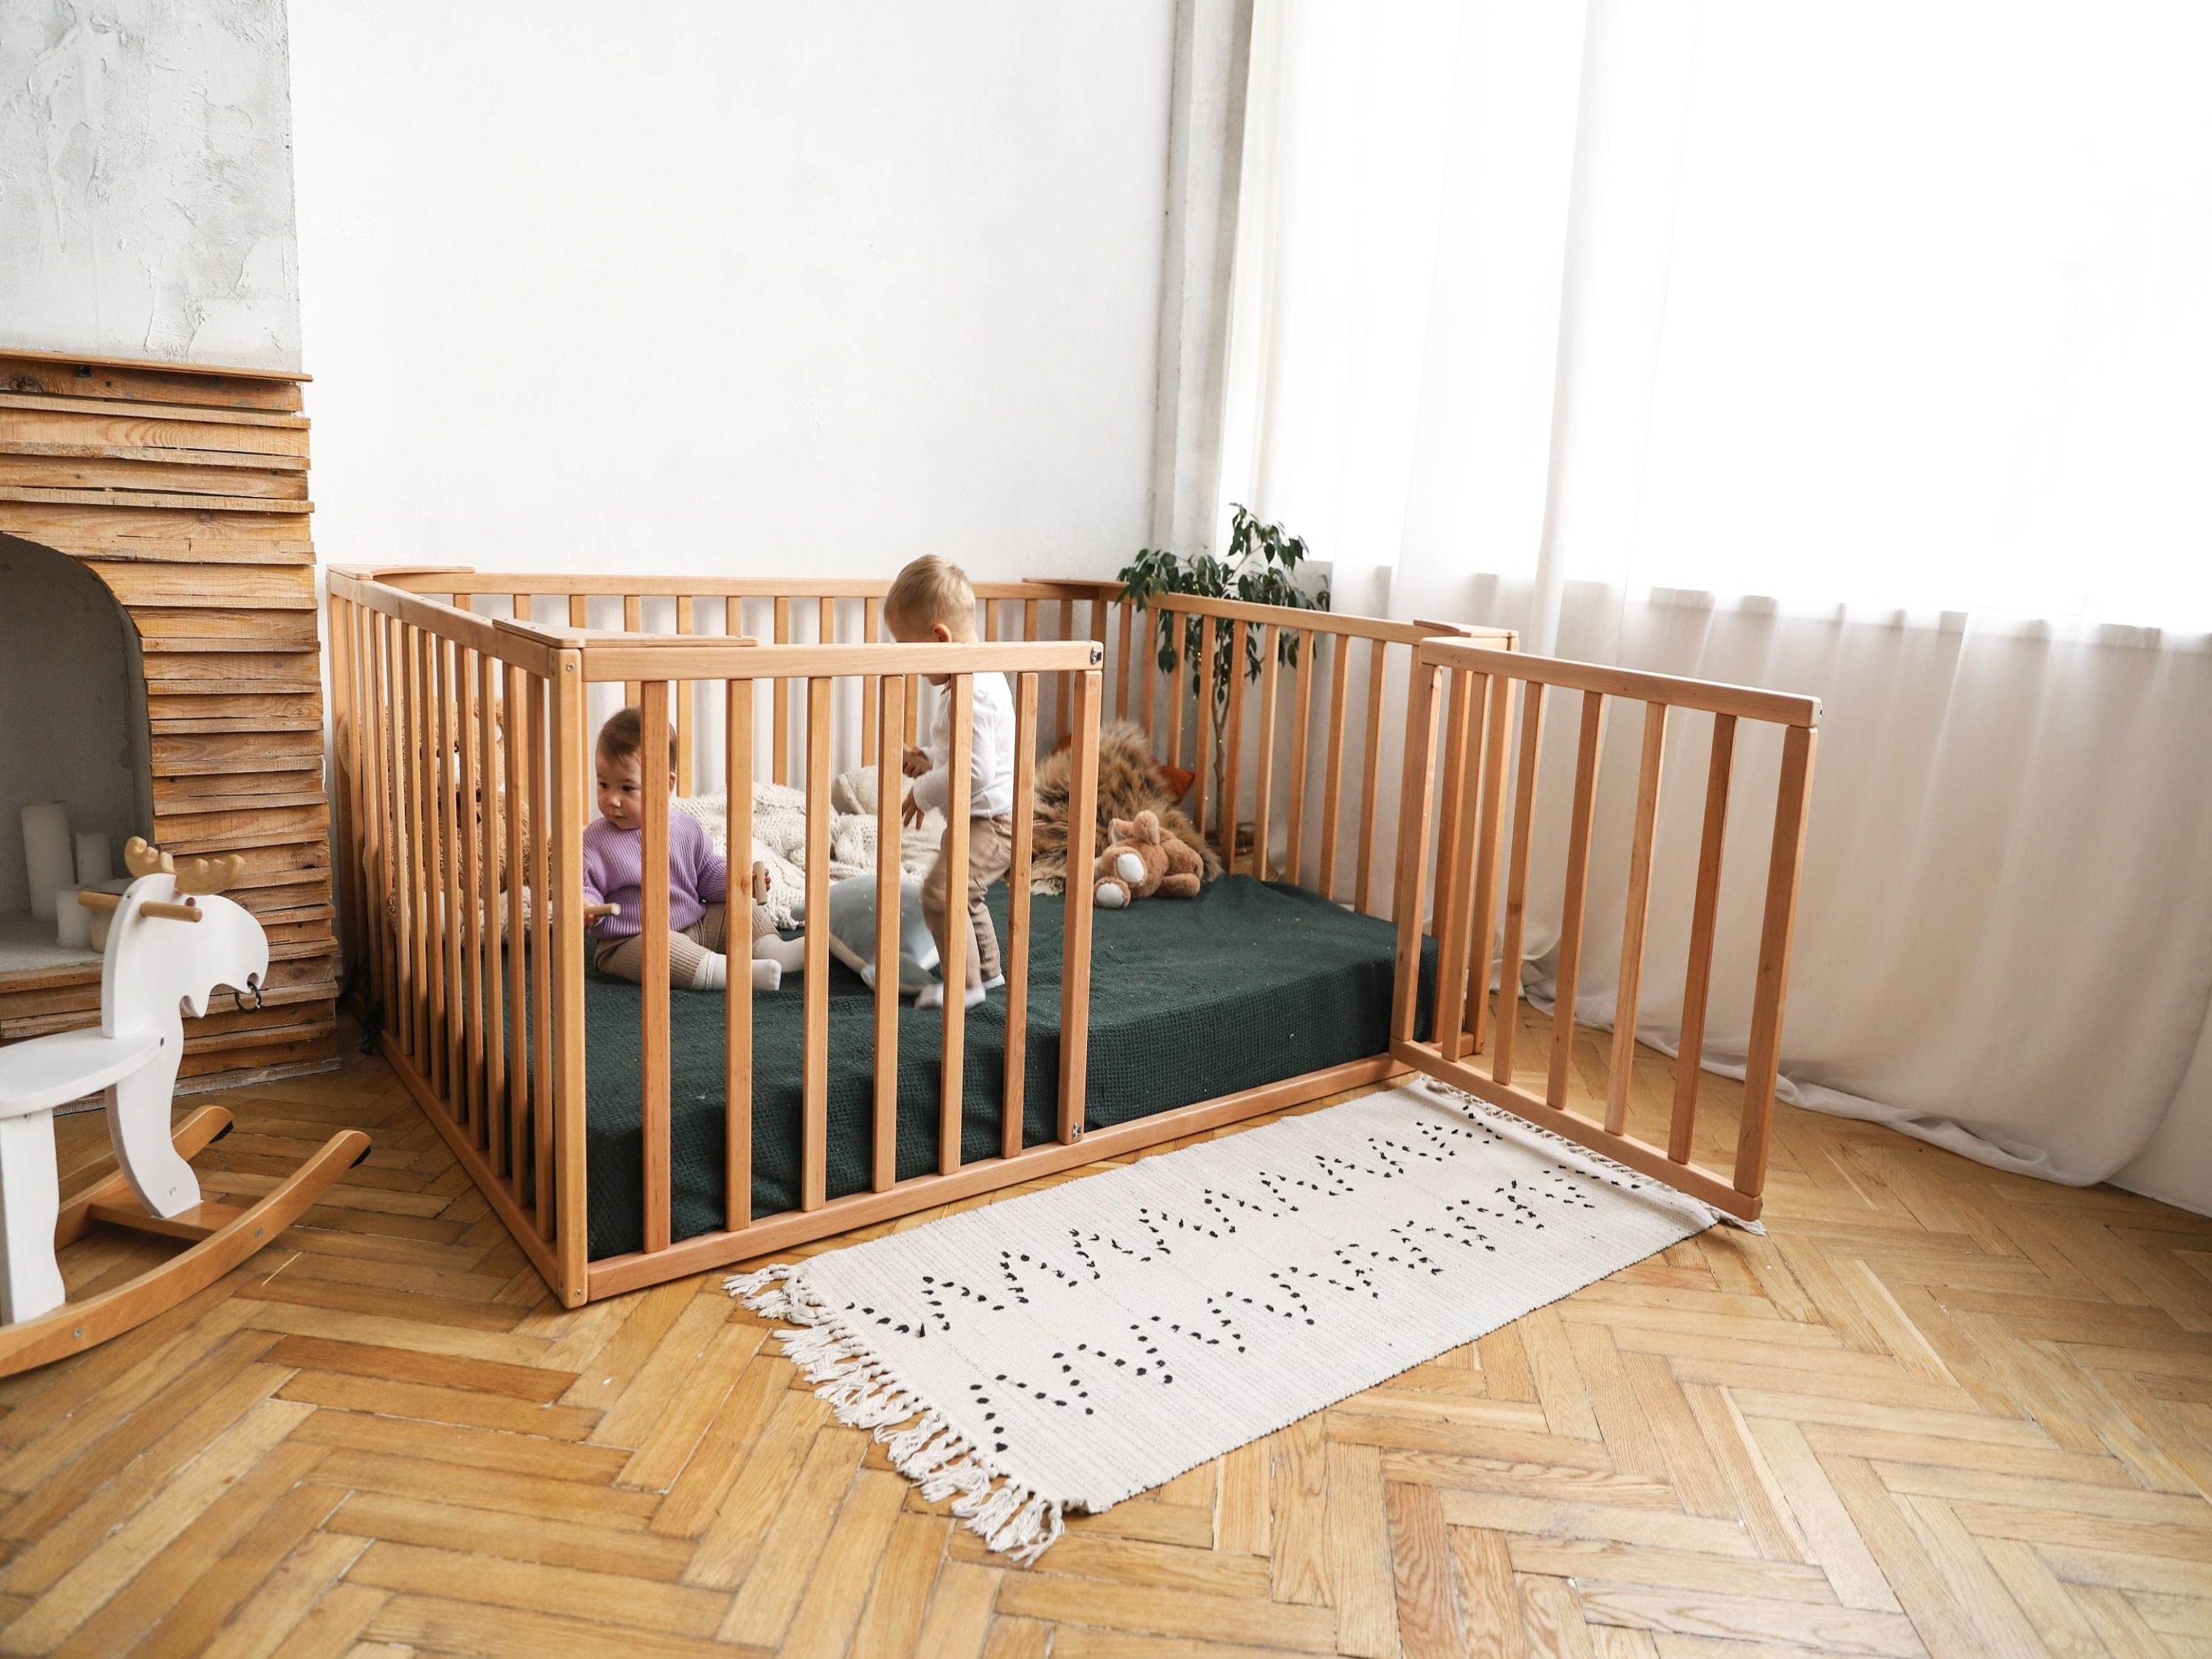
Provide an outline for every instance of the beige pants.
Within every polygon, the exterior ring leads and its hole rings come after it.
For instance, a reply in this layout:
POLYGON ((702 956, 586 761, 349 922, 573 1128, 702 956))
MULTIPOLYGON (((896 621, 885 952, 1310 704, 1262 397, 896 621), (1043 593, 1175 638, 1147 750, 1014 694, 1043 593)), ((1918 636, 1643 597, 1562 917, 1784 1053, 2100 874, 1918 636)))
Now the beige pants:
MULTIPOLYGON (((1000 977, 1003 971, 999 944, 984 896, 989 886, 1006 875, 1011 862, 1012 821, 1010 815, 969 819, 966 880, 968 915, 975 942, 973 964, 978 973, 977 984, 1000 977)), ((951 828, 949 824, 937 859, 923 881, 921 891, 924 916, 942 956, 945 952, 951 875, 947 866, 951 828)))
MULTIPOLYGON (((727 935, 726 905, 719 902, 708 905, 705 915, 690 927, 671 933, 669 940, 670 982, 676 988, 688 988, 695 985, 701 963, 707 955, 726 952, 727 935)), ((604 974, 632 982, 641 982, 643 963, 642 937, 633 935, 600 942, 595 946, 592 965, 604 974)), ((754 939, 775 931, 763 909, 751 905, 754 939)))

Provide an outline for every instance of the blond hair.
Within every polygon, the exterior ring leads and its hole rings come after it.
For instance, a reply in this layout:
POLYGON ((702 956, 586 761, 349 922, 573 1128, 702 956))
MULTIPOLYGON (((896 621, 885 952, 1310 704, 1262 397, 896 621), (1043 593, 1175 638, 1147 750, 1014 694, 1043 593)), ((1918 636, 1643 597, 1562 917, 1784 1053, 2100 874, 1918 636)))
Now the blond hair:
POLYGON ((927 555, 910 562, 898 574, 885 595, 883 615, 896 631, 906 633, 901 623, 912 623, 916 634, 935 623, 945 623, 956 640, 975 639, 975 592, 968 576, 959 567, 935 555, 927 555))

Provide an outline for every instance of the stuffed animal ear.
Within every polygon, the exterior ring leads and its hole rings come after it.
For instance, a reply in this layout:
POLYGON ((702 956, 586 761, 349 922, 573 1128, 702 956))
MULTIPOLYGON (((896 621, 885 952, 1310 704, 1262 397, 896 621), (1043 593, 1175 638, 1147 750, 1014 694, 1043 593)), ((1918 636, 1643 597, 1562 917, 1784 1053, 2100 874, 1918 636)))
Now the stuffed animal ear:
POLYGON ((1156 769, 1162 780, 1172 804, 1180 804, 1189 792, 1196 776, 1195 771, 1163 763, 1156 769))
POLYGON ((1163 832, 1158 815, 1149 808, 1139 811, 1130 828, 1131 838, 1145 842, 1157 844, 1162 841, 1163 832))
POLYGON ((1115 818, 1109 821, 1109 840, 1112 842, 1120 842, 1135 840, 1138 836, 1138 825, 1128 820, 1115 818))

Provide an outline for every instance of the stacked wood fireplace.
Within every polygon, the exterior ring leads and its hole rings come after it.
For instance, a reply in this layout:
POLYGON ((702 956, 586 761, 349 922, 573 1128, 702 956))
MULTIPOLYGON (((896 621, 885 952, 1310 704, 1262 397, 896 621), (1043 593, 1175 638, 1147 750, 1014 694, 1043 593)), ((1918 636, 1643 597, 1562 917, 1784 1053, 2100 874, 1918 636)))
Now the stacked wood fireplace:
POLYGON ((119 877, 123 841, 137 833, 179 854, 239 853, 246 872, 231 894, 258 915, 272 944, 270 978, 258 1008, 227 999, 187 1026, 184 1078, 202 1087, 333 1066, 337 968, 324 766, 323 705, 307 485, 308 430, 298 376, 0 352, 0 1043, 99 1021, 100 958, 60 943, 53 920, 34 913, 20 823, 23 806, 61 801, 73 830, 107 837, 119 877))

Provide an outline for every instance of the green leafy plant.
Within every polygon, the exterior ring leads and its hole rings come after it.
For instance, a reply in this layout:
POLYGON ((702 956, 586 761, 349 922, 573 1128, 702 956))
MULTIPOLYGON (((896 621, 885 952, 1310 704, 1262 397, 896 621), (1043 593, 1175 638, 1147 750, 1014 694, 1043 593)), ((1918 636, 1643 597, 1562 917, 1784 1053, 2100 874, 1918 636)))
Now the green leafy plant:
MULTIPOLYGON (((1310 555, 1304 538, 1288 534, 1279 525, 1263 522, 1241 504, 1232 506, 1231 538, 1224 559, 1200 552, 1186 559, 1169 550, 1144 549, 1119 574, 1125 600, 1150 607, 1166 596, 1187 595, 1304 610, 1329 611, 1330 595, 1326 581, 1311 592, 1299 584, 1297 568, 1310 555)), ((1170 675, 1187 663, 1192 695, 1200 695, 1201 618, 1157 611, 1158 666, 1170 675)), ((1214 659, 1206 679, 1211 685, 1216 732, 1224 728, 1235 661, 1235 629, 1222 621, 1215 627, 1214 659)), ((1255 680, 1263 670, 1263 647, 1257 628, 1246 629, 1244 677, 1255 680)), ((1272 629, 1279 661, 1295 667, 1303 634, 1298 630, 1272 629)), ((1213 758, 1218 775, 1225 762, 1218 744, 1213 758)))

